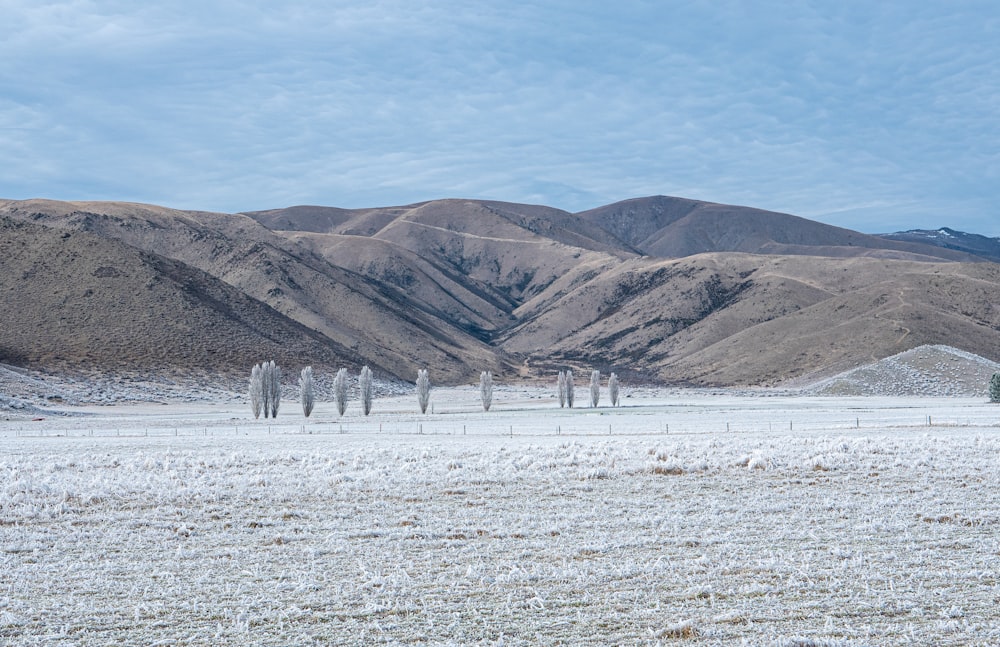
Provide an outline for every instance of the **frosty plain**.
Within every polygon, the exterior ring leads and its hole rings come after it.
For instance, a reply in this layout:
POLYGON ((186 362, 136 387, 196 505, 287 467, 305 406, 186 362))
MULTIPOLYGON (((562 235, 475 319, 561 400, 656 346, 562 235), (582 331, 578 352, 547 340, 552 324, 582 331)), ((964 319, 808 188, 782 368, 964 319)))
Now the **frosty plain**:
POLYGON ((331 402, 320 402, 308 422, 290 398, 275 421, 252 420, 244 403, 74 407, 90 415, 0 422, 0 645, 310 645, 314 644, 523 645, 984 645, 1000 643, 1000 408, 980 398, 841 398, 737 395, 733 393, 630 391, 619 408, 585 408, 560 409, 549 391, 497 387, 491 412, 482 413, 476 389, 434 389, 431 414, 418 415, 415 395, 377 399, 372 416, 362 417, 354 401, 342 419, 331 402))

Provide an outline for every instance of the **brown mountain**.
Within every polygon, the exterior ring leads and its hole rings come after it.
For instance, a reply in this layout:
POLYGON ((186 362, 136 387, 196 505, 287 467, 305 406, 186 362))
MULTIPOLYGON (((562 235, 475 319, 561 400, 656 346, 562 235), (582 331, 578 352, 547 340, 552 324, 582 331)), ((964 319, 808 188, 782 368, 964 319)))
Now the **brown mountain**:
POLYGON ((669 260, 644 259, 625 263, 536 310, 530 302, 518 314, 523 321, 499 341, 510 352, 527 354, 534 364, 549 370, 562 363, 639 372, 662 381, 707 384, 775 385, 806 374, 826 375, 925 344, 945 343, 995 360, 1000 342, 1000 311, 995 296, 1000 285, 1000 264, 930 263, 884 259, 754 255, 719 253, 669 260))
POLYGON ((364 275, 381 284, 395 286, 422 308, 451 321, 484 340, 517 322, 512 313, 526 300, 566 276, 592 276, 636 254, 610 234, 559 210, 536 206, 461 200, 442 200, 403 207, 361 210, 351 217, 313 207, 247 214, 265 224, 289 228, 279 232, 341 267, 364 275))
MULTIPOLYGON (((149 205, 0 200, 0 215, 35 228, 46 239, 66 233, 115 244, 120 251, 172 263, 241 296, 308 333, 302 343, 327 349, 326 362, 365 361, 410 381, 418 368, 429 366, 437 383, 470 381, 487 367, 506 380, 516 373, 546 379, 560 366, 595 367, 664 382, 729 385, 779 384, 792 378, 832 374, 924 344, 944 344, 1000 361, 1000 312, 993 295, 1000 293, 1000 266, 960 250, 866 235, 783 214, 660 196, 627 201, 577 214, 541 206, 470 200, 442 200, 388 208, 344 209, 307 206, 242 214, 183 212, 149 205)), ((8 357, 47 361, 34 338, 21 331, 4 343, 8 357)), ((47 326, 56 311, 42 309, 3 324, 21 328, 47 326)), ((112 362, 116 344, 86 353, 66 340, 65 356, 112 362)), ((17 263, 4 276, 19 276, 17 291, 51 290, 17 263)), ((72 257, 84 273, 99 267, 83 246, 72 257)), ((155 310, 162 319, 173 317, 171 336, 184 325, 184 310, 155 310)), ((80 339, 100 336, 82 319, 77 322, 80 339)), ((72 293, 60 307, 76 307, 83 297, 72 293)))
POLYGON ((978 256, 994 262, 1000 262, 1000 237, 990 237, 958 231, 947 227, 934 230, 912 230, 881 235, 881 237, 900 241, 915 242, 964 252, 978 256))
POLYGON ((151 369, 176 368, 245 370, 264 357, 297 365, 311 362, 357 366, 361 358, 235 288, 189 265, 141 251, 122 242, 79 231, 64 231, 0 216, 0 272, 4 305, 0 312, 0 363, 46 366, 83 366, 151 369))
POLYGON ((866 256, 920 260, 940 259, 973 262, 984 260, 972 254, 914 241, 895 240, 861 233, 812 221, 792 215, 739 206, 725 205, 664 196, 654 196, 623 201, 577 214, 581 219, 603 228, 646 255, 664 258, 676 258, 711 252, 741 252, 758 254, 811 255, 842 257, 866 256))
POLYGON ((439 381, 465 379, 484 367, 503 368, 497 353, 483 342, 450 323, 411 305, 403 293, 330 263, 296 243, 265 228, 246 216, 197 212, 183 212, 160 207, 122 203, 73 203, 33 200, 0 205, 0 214, 62 230, 81 231, 120 241, 138 249, 179 261, 213 276, 320 334, 323 338, 395 376, 409 380, 422 366, 435 365, 439 381))

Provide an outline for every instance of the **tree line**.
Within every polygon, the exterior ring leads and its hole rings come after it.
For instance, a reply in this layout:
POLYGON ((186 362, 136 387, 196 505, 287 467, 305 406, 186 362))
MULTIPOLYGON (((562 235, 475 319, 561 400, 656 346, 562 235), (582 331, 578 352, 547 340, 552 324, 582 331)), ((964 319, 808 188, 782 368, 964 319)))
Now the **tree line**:
MULTIPOLYGON (((281 368, 273 361, 265 361, 252 367, 249 383, 249 401, 254 417, 276 418, 281 398, 281 368)), ((313 370, 310 365, 301 370, 299 381, 299 398, 304 417, 309 417, 315 406, 315 391, 313 370)), ((366 364, 358 374, 358 392, 362 411, 365 416, 371 414, 374 398, 373 372, 366 364)), ((557 373, 556 388, 560 407, 572 408, 574 404, 575 386, 572 369, 557 373)), ((348 401, 348 370, 340 367, 335 376, 332 387, 333 398, 340 416, 345 413, 348 401)), ((426 413, 430 402, 431 386, 428 369, 419 369, 415 385, 418 404, 421 413, 426 413)), ((479 389, 483 410, 488 413, 492 404, 493 394, 493 377, 491 371, 483 371, 480 376, 479 389)), ((593 369, 590 376, 589 395, 591 407, 598 407, 601 396, 601 372, 593 369)), ((619 403, 619 382, 616 374, 612 372, 607 379, 607 390, 612 406, 617 407, 619 403)))

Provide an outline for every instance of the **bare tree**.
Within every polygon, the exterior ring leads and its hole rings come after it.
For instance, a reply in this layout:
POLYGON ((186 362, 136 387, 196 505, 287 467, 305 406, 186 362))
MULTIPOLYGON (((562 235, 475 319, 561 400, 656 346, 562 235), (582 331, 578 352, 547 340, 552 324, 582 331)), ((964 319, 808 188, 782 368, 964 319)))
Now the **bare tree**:
POLYGON ((271 408, 270 403, 271 395, 269 362, 265 361, 260 364, 260 378, 261 382, 260 391, 262 411, 265 419, 270 417, 270 412, 271 408))
POLYGON ((347 404, 348 394, 348 380, 346 368, 340 368, 335 377, 333 384, 333 391, 334 397, 338 411, 341 416, 345 413, 347 404))
POLYGON ((617 375, 613 372, 609 375, 608 384, 609 394, 612 407, 617 407, 619 398, 619 385, 617 375))
POLYGON ((600 381, 601 375, 599 370, 593 370, 591 374, 590 383, 590 395, 591 407, 597 408, 600 397, 600 381))
POLYGON ((249 394, 252 412, 255 419, 259 418, 261 411, 263 392, 263 385, 262 381, 261 368, 260 364, 255 364, 252 369, 249 386, 249 394))
POLYGON ((425 413, 429 404, 430 390, 430 385, 428 373, 427 369, 418 369, 418 376, 416 383, 418 402, 421 413, 425 413))
POLYGON ((559 371, 557 381, 557 387, 560 407, 563 408, 566 406, 566 396, 567 392, 566 385, 566 375, 564 371, 559 371))
MULTIPOLYGON (((265 361, 255 366, 251 374, 252 389, 256 392, 257 400, 265 418, 276 416, 280 400, 280 370, 273 361, 265 361), (256 379, 253 375, 256 371, 256 379)), ((252 393, 252 407, 259 406, 254 403, 252 393)))
POLYGON ((492 401, 493 385, 492 375, 490 371, 482 371, 480 378, 480 393, 484 410, 484 411, 488 412, 490 409, 492 401))
POLYGON ((300 399, 303 409, 304 416, 308 418, 314 407, 314 397, 313 374, 311 366, 307 366, 301 371, 300 382, 300 399))
POLYGON ((281 376, 280 366, 279 368, 273 360, 268 363, 268 368, 267 372, 268 378, 265 383, 269 390, 270 413, 272 418, 276 418, 279 409, 281 396, 281 386, 280 382, 281 376))
POLYGON ((372 407, 373 390, 372 373, 369 367, 366 364, 361 370, 359 377, 359 386, 363 415, 369 415, 372 407))
POLYGON ((567 369, 565 378, 566 390, 566 400, 568 408, 572 408, 574 403, 574 378, 572 370, 567 369))

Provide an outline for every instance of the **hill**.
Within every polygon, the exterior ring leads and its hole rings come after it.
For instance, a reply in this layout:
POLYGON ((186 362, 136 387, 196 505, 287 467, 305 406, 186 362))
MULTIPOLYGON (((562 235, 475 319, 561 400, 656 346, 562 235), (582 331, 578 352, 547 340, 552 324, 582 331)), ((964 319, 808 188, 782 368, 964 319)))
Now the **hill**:
POLYGON ((995 359, 1000 341, 1000 311, 994 299, 1000 284, 1000 264, 927 263, 862 257, 850 258, 708 254, 673 260, 637 259, 593 278, 584 285, 561 291, 558 286, 516 312, 521 323, 507 331, 500 344, 510 352, 526 354, 533 363, 548 371, 561 363, 637 372, 661 382, 684 382, 702 385, 777 385, 799 376, 824 370, 839 371, 925 344, 948 343, 974 353, 995 359))
POLYGON ((808 376, 820 379, 924 345, 944 345, 1000 361, 1000 265, 967 250, 861 234, 789 215, 656 195, 573 214, 543 206, 472 200, 440 200, 387 208, 347 209, 312 206, 235 214, 180 211, 152 205, 46 201, 0 201, 3 241, 9 256, 0 288, 17 299, 6 320, 1 363, 40 366, 55 362, 114 366, 200 363, 223 371, 282 352, 293 362, 328 365, 370 363, 387 376, 411 382, 418 368, 430 367, 436 384, 471 382, 487 367, 501 380, 517 377, 546 380, 560 367, 594 368, 663 383, 707 385, 779 385, 808 376), (143 281, 90 286, 99 268, 125 266, 125 259, 145 272, 143 281), (178 300, 191 291, 142 291, 153 275, 165 286, 199 286, 200 307, 178 300), (29 272, 45 259, 61 259, 60 271, 29 272), (31 256, 33 238, 39 239, 39 256, 31 256), (90 303, 111 314, 90 314, 90 303), (101 261, 114 250, 117 265, 101 261), (32 305, 29 294, 46 295, 32 305))
POLYGON ((718 204, 664 196, 655 196, 624 201, 577 214, 584 221, 600 226, 643 253, 653 257, 676 258, 711 252, 738 252, 775 255, 815 255, 841 257, 866 256, 912 260, 939 259, 972 262, 983 259, 963 251, 949 249, 917 240, 896 240, 889 237, 872 236, 786 214, 739 206, 718 204))
POLYGON ((994 238, 959 231, 946 227, 935 230, 914 230, 880 235, 880 237, 891 240, 911 242, 930 245, 975 255, 996 262, 1000 262, 1000 238, 994 238))
POLYGON ((79 231, 61 231, 0 216, 0 270, 3 280, 4 307, 0 311, 0 364, 160 370, 168 368, 245 370, 265 356, 285 363, 302 364, 311 362, 357 365, 359 356, 210 275, 182 263, 135 249, 118 241, 79 231))
POLYGON ((1000 371, 1000 364, 966 352, 943 345, 929 345, 918 347, 873 363, 866 364, 807 386, 807 392, 820 395, 843 396, 882 396, 975 397, 988 398, 988 387, 991 376, 1000 371))
POLYGON ((105 239, 117 240, 136 249, 163 256, 205 272, 319 334, 328 343, 351 350, 352 355, 382 369, 390 375, 409 380, 421 366, 436 365, 440 379, 453 380, 469 377, 485 366, 501 369, 502 363, 493 349, 468 333, 410 303, 405 294, 325 261, 322 257, 240 215, 177 211, 154 206, 122 203, 71 203, 33 200, 0 206, 0 214, 59 230, 86 232, 105 239))

